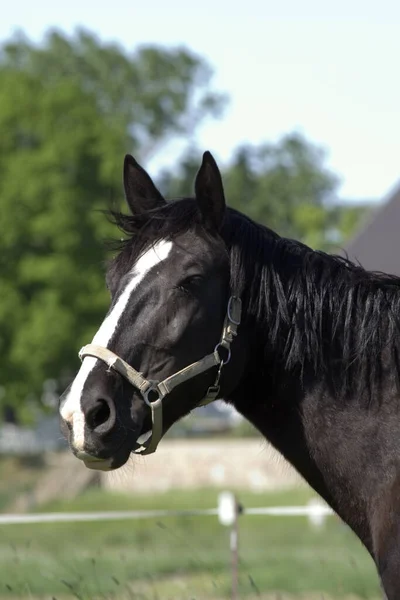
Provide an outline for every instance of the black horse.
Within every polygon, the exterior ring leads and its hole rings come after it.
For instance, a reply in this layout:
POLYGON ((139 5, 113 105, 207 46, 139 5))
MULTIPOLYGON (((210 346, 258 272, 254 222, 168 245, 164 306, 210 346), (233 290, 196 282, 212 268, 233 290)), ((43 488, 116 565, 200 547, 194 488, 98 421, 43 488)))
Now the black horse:
POLYGON ((210 153, 205 153, 195 183, 195 197, 167 203, 148 175, 130 155, 124 163, 124 188, 131 215, 113 213, 114 219, 126 236, 108 270, 107 283, 112 299, 109 313, 90 345, 81 350, 82 367, 60 402, 61 425, 73 451, 89 468, 116 469, 125 463, 132 451, 145 453, 154 451, 163 434, 178 420, 200 404, 221 398, 230 403, 272 443, 357 534, 375 560, 388 600, 400 599, 400 388, 399 371, 400 333, 400 277, 369 272, 343 258, 315 251, 298 242, 286 239, 226 206, 220 172, 210 153))

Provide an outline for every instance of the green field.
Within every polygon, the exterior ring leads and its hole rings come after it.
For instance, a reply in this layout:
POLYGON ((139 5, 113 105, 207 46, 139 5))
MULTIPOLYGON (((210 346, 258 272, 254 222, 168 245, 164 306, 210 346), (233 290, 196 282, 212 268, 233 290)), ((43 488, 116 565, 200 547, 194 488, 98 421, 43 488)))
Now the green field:
MULTIPOLYGON (((229 530, 219 524, 217 517, 183 517, 131 521, 0 526, 0 598, 93 599, 212 600, 230 597, 230 569, 229 530)), ((318 600, 348 596, 362 598, 379 598, 379 586, 373 563, 354 535, 335 517, 329 517, 322 529, 314 530, 303 517, 283 517, 243 516, 240 520, 240 598, 312 598, 318 600)), ((217 491, 177 492, 154 495, 150 497, 113 495, 93 489, 73 502, 47 505, 43 511, 73 511, 146 509, 159 508, 211 508, 217 505, 217 491)), ((305 504, 312 495, 305 488, 291 492, 264 494, 240 493, 239 498, 246 507, 255 506, 305 504)))

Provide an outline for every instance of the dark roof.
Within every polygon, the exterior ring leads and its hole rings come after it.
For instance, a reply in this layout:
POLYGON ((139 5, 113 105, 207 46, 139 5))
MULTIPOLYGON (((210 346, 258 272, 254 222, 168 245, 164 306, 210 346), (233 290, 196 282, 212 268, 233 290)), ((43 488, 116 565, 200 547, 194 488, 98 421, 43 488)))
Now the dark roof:
POLYGON ((369 270, 381 271, 400 276, 400 185, 397 185, 393 192, 389 194, 386 200, 379 204, 377 208, 370 213, 367 223, 364 226, 346 246, 345 249, 350 259, 358 261, 364 267, 369 270))

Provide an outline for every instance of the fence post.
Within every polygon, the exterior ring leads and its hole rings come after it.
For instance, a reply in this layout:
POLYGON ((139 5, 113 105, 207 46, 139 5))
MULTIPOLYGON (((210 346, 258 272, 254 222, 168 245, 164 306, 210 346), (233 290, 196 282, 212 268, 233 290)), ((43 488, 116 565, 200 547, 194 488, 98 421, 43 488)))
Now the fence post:
POLYGON ((234 497, 235 507, 234 514, 235 518, 231 528, 230 536, 230 540, 232 561, 232 600, 238 600, 238 585, 239 567, 238 563, 239 559, 239 526, 238 528, 239 506, 236 497, 234 497))
POLYGON ((239 504, 234 494, 230 492, 223 492, 219 494, 218 501, 218 517, 221 524, 230 527, 230 540, 231 562, 232 592, 231 600, 238 600, 238 579, 239 567, 238 563, 239 533, 238 521, 242 508, 239 504))

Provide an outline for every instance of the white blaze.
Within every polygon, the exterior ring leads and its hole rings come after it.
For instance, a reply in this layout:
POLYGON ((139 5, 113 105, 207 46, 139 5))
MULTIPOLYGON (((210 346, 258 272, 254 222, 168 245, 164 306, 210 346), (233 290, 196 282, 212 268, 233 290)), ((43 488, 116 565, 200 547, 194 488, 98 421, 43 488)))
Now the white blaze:
MULTIPOLYGON (((103 322, 94 337, 91 343, 106 347, 110 341, 115 331, 133 292, 151 269, 167 258, 172 247, 172 241, 160 241, 143 254, 131 270, 132 278, 119 297, 115 305, 103 322)), ((60 410, 61 417, 72 425, 74 446, 76 450, 84 450, 84 438, 85 418, 81 408, 81 396, 87 379, 98 359, 91 357, 85 357, 79 370, 71 386, 69 393, 60 410)))

